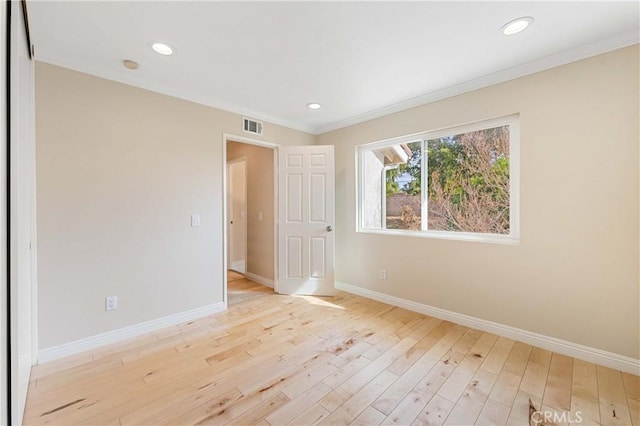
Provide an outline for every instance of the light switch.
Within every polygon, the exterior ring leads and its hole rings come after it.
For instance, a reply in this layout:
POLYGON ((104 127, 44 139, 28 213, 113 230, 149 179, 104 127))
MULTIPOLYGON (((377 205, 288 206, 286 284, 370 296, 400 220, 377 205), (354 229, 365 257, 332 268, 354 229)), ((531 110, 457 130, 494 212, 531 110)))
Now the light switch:
POLYGON ((200 227, 200 215, 196 214, 192 214, 191 217, 191 227, 200 227))
POLYGON ((262 211, 259 211, 258 214, 258 219, 261 223, 263 220, 263 215, 262 211))

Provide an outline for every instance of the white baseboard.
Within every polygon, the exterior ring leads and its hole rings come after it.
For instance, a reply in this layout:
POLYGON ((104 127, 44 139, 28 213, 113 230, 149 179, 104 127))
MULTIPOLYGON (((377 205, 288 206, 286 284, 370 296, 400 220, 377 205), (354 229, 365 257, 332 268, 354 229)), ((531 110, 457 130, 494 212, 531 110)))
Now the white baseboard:
POLYGON ((231 262, 230 269, 237 272, 244 274, 246 270, 246 262, 247 261, 243 260, 241 261, 237 261, 231 262))
POLYGON ((249 272, 245 272, 244 274, 246 278, 253 281, 268 287, 273 288, 274 288, 274 281, 270 279, 254 274, 249 272))
POLYGON ((640 360, 548 336, 474 317, 411 301, 360 287, 337 281, 334 285, 337 289, 399 307, 426 315, 512 339, 565 355, 597 364, 637 375, 640 375, 640 360))
POLYGON ((197 308, 187 311, 148 321, 85 338, 60 345, 40 350, 38 353, 37 363, 40 364, 116 342, 175 325, 226 310, 226 305, 223 301, 213 304, 197 308))

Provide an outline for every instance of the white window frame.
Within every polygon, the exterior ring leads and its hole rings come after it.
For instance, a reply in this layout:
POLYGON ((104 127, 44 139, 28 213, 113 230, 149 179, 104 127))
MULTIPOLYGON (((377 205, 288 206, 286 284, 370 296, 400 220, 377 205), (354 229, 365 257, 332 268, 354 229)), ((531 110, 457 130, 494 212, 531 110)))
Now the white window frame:
POLYGON ((480 121, 383 140, 356 146, 356 232, 365 233, 442 239, 518 245, 520 241, 520 131, 519 114, 480 121), (474 131, 489 129, 502 126, 509 126, 509 161, 510 219, 509 234, 495 234, 449 231, 425 230, 409 230, 387 229, 382 224, 380 228, 363 228, 365 211, 362 207, 364 203, 363 170, 363 158, 364 152, 377 148, 400 144, 420 141, 423 147, 421 184, 421 213, 423 227, 428 225, 428 195, 426 190, 428 177, 426 147, 427 141, 446 136, 462 134, 474 131))

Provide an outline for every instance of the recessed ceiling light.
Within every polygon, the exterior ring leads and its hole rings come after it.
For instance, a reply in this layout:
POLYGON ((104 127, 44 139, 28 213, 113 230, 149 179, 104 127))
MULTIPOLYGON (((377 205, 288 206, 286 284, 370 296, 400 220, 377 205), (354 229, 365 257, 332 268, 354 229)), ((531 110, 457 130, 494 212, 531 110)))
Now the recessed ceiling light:
POLYGON ((123 65, 127 68, 132 70, 136 70, 139 68, 139 64, 137 62, 130 60, 127 59, 123 60, 123 65))
POLYGON ((311 103, 307 104, 307 107, 311 109, 318 109, 322 106, 320 104, 316 103, 311 103))
POLYGON ((151 46, 154 51, 159 54, 167 56, 173 54, 173 49, 169 46, 163 43, 156 42, 151 45, 151 46))
POLYGON ((502 27, 502 31, 504 35, 513 35, 518 33, 524 30, 534 22, 534 18, 527 16, 525 17, 521 17, 511 21, 506 24, 502 27))

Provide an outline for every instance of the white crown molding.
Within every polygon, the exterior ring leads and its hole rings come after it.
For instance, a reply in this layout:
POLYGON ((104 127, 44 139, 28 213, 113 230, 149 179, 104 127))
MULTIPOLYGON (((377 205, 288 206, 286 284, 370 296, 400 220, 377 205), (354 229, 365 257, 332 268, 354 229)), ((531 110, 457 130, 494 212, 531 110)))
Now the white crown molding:
MULTIPOLYGON (((314 128, 302 125, 298 123, 280 119, 272 116, 245 108, 241 108, 221 102, 199 94, 186 93, 180 90, 164 87, 146 82, 140 81, 133 82, 110 75, 88 64, 81 60, 75 61, 59 61, 55 59, 44 56, 35 56, 37 61, 83 73, 130 86, 173 97, 185 100, 242 116, 265 122, 265 124, 273 124, 307 133, 314 134, 314 128)), ((265 134, 261 135, 254 135, 258 137, 268 135, 265 134)), ((269 130, 265 128, 263 134, 269 130)), ((239 117, 238 124, 241 124, 239 117)))
POLYGON ((640 360, 575 343, 486 320, 411 301, 349 284, 341 282, 336 282, 335 287, 340 290, 361 296, 433 317, 519 341, 561 354, 637 375, 640 373, 640 360))
POLYGON ((314 128, 313 133, 318 135, 380 117, 388 115, 479 89, 577 61, 639 43, 640 35, 637 31, 630 31, 614 37, 578 47, 488 75, 443 89, 403 101, 358 115, 314 128))
POLYGON ((274 288, 274 281, 270 279, 254 274, 250 272, 247 272, 244 274, 246 278, 250 280, 258 283, 271 288, 274 288))
POLYGON ((38 354, 37 364, 41 364, 109 344, 117 342, 178 324, 226 310, 226 304, 222 302, 212 304, 160 318, 136 324, 126 327, 81 339, 60 345, 40 350, 38 354))
POLYGON ((632 45, 640 42, 640 34, 636 31, 631 31, 609 38, 575 48, 462 83, 387 106, 320 126, 313 127, 271 116, 267 114, 224 103, 200 94, 186 93, 179 90, 163 87, 143 81, 130 82, 107 74, 80 59, 75 61, 60 62, 52 58, 36 56, 36 60, 69 69, 128 85, 193 102, 273 124, 316 135, 321 134, 440 100, 542 71, 632 45))

